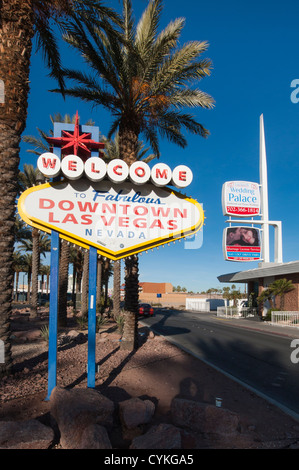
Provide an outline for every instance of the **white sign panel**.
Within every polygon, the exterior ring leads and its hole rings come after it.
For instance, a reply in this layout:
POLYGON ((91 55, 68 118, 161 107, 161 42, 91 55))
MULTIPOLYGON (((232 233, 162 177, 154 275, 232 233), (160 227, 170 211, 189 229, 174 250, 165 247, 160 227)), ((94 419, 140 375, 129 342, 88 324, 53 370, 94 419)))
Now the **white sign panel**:
POLYGON ((106 180, 99 182, 92 182, 88 179, 72 180, 55 183, 48 183, 28 189, 20 197, 18 206, 21 217, 29 224, 49 232, 53 229, 59 232, 61 237, 84 247, 95 246, 102 255, 112 259, 118 259, 195 233, 203 226, 204 216, 201 205, 194 200, 186 197, 170 189, 154 187, 150 184, 141 185, 134 185, 130 182, 119 184, 106 180))
POLYGON ((261 259, 261 242, 260 229, 253 227, 236 226, 225 228, 223 234, 223 245, 224 259, 230 261, 257 261, 261 259))
POLYGON ((260 215, 260 189, 258 184, 253 182, 239 181, 232 181, 224 183, 222 190, 222 202, 223 214, 231 216, 244 217, 256 216, 260 215))

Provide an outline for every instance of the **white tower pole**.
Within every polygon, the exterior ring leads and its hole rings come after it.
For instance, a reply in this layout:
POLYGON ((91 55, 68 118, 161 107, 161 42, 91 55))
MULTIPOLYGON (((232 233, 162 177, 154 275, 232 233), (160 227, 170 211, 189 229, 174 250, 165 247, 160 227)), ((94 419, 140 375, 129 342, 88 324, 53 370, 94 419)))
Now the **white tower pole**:
POLYGON ((260 117, 260 174, 261 196, 261 212, 262 218, 264 222, 262 225, 262 254, 264 263, 270 263, 269 248, 269 223, 268 200, 268 192, 267 169, 266 153, 265 140, 264 128, 263 113, 260 117))

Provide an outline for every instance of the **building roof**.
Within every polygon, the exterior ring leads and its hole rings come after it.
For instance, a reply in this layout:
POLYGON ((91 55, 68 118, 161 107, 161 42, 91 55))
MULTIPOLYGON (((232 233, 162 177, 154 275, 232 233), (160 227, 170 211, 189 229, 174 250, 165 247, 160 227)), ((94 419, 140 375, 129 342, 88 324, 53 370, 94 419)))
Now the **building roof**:
POLYGON ((266 277, 281 275, 290 274, 299 272, 299 261, 292 261, 294 262, 282 263, 270 263, 254 269, 221 275, 216 278, 221 282, 227 282, 242 283, 255 280, 266 277))

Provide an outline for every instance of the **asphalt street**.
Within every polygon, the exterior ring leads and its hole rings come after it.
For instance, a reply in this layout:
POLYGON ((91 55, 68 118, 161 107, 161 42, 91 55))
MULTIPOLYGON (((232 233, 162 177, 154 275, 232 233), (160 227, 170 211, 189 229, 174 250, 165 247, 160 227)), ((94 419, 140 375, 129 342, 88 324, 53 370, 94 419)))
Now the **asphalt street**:
POLYGON ((164 309, 156 309, 154 317, 141 319, 143 323, 148 325, 153 331, 164 336, 170 341, 200 359, 241 383, 298 419, 299 416, 299 328, 283 327, 271 326, 265 322, 259 322, 246 319, 228 319, 221 317, 217 317, 215 312, 203 313, 164 309), (294 341, 298 338, 298 342, 294 341))

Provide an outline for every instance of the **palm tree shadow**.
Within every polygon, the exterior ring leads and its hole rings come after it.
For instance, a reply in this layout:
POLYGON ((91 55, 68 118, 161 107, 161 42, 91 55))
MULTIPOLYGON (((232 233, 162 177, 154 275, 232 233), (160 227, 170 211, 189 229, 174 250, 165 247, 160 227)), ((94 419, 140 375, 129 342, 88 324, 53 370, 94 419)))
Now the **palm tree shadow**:
MULTIPOLYGON (((78 385, 82 382, 87 379, 87 372, 85 372, 75 380, 72 383, 67 386, 68 389, 71 389, 78 385)), ((116 348, 100 360, 97 364, 99 366, 103 364, 119 350, 119 347, 116 348)))
POLYGON ((164 334, 168 336, 184 334, 190 333, 190 329, 182 327, 167 326, 166 323, 169 316, 177 316, 182 312, 179 310, 172 309, 174 310, 169 311, 171 312, 159 310, 156 312, 163 316, 156 322, 149 327, 155 331, 155 327, 157 327, 157 333, 160 334, 164 334))

